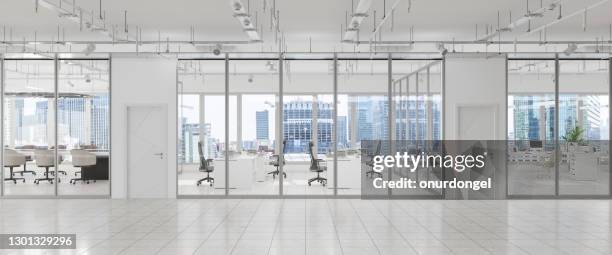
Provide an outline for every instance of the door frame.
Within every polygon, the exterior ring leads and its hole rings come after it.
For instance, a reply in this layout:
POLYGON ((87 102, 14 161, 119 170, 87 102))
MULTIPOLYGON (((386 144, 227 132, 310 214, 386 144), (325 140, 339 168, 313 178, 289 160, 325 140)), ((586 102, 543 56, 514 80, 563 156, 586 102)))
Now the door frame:
MULTIPOLYGON (((126 151, 125 170, 124 176, 125 180, 126 199, 131 199, 130 186, 130 173, 129 169, 130 163, 130 141, 129 137, 130 123, 130 108, 141 107, 160 107, 165 114, 165 118, 168 119, 168 105, 161 103, 131 103, 125 105, 124 109, 125 117, 125 124, 124 129, 126 132, 126 143, 125 147, 126 151)), ((166 159, 168 159, 168 149, 166 145, 166 159)), ((166 194, 168 188, 166 183, 166 194)), ((168 140, 168 138, 166 135, 165 139, 168 140)), ((166 197, 169 195, 167 194, 164 196, 166 197)))

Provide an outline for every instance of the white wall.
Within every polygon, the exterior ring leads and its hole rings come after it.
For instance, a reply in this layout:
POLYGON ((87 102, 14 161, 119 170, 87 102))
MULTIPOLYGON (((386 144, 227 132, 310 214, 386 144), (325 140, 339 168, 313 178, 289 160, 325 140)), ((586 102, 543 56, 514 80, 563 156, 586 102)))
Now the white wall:
MULTIPOLYGON (((505 56, 489 56, 482 54, 448 54, 446 58, 445 75, 446 73, 444 99, 445 101, 444 140, 460 140, 464 139, 503 140, 506 136, 505 131, 507 118, 506 117, 506 60, 505 56), (473 107, 474 111, 480 111, 487 107, 496 107, 495 120, 487 117, 478 117, 477 113, 470 118, 476 116, 477 119, 470 120, 476 123, 487 123, 495 126, 494 137, 482 137, 488 135, 484 135, 477 133, 468 135, 464 137, 458 137, 457 133, 461 121, 457 111, 462 107, 473 107)), ((478 130, 477 126, 473 130, 478 130)))
POLYGON ((168 168, 167 198, 176 198, 176 136, 177 132, 176 117, 177 106, 176 97, 176 71, 177 59, 162 57, 155 55, 146 55, 136 56, 132 54, 112 54, 111 75, 112 86, 111 97, 112 103, 111 107, 112 113, 111 127, 112 155, 111 163, 112 185, 112 198, 126 198, 126 170, 127 154, 126 119, 127 107, 131 105, 156 104, 162 104, 167 106, 168 132, 168 148, 167 152, 168 168))

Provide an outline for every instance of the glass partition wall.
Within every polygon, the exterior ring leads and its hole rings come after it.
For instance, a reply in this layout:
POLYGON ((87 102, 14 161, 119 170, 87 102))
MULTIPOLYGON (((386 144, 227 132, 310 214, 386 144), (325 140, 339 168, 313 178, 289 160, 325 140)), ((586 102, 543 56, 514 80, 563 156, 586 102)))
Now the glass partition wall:
POLYGON ((507 163, 508 179, 508 195, 523 195, 538 196, 555 194, 555 167, 556 149, 555 135, 556 111, 557 107, 555 103, 555 60, 510 60, 508 64, 508 122, 507 135, 508 159, 507 163))
POLYGON ((287 163, 283 169, 287 175, 283 182, 284 194, 293 195, 326 195, 333 194, 333 185, 328 185, 334 174, 333 139, 335 126, 334 113, 334 64, 333 60, 286 60, 283 76, 283 97, 282 130, 285 147, 284 155, 287 163))
MULTIPOLYGON (((394 60, 392 64, 393 76, 392 92, 393 122, 392 126, 394 128, 392 140, 396 140, 395 146, 397 150, 406 151, 412 154, 424 153, 428 155, 440 154, 441 128, 441 102, 442 74, 441 70, 442 62, 437 60, 430 61, 394 60)), ((408 178, 418 181, 424 180, 428 181, 443 180, 442 168, 430 168, 419 169, 414 172, 396 170, 393 175, 393 179, 408 178)), ((399 189, 391 191, 393 195, 405 196, 438 197, 442 195, 442 189, 399 189)))
POLYGON ((558 169, 559 195, 609 195, 610 174, 609 153, 609 97, 610 89, 609 60, 589 60, 571 59, 559 61, 559 105, 558 109, 559 151, 560 157, 558 169))
POLYGON ((275 195, 279 193, 280 169, 279 158, 284 145, 281 139, 277 139, 277 124, 281 115, 277 114, 280 109, 279 102, 279 60, 272 59, 244 60, 229 60, 229 86, 230 108, 229 116, 230 129, 229 180, 229 194, 234 195, 275 195))
POLYGON ((72 56, 65 58, 61 55, 51 58, 26 54, 10 56, 5 59, 3 65, 3 93, 2 97, 3 127, 3 195, 11 196, 110 196, 109 164, 110 154, 110 102, 109 59, 79 59, 72 56))
POLYGON ((609 128, 610 59, 597 56, 574 56, 558 55, 540 59, 522 59, 510 60, 508 65, 508 197, 610 197, 609 128))
MULTIPOLYGON (((227 60, 212 55, 202 60, 181 60, 179 71, 179 195, 308 196, 360 195, 362 176, 361 142, 369 140, 408 140, 407 149, 436 153, 443 138, 442 125, 443 62, 433 58, 419 60, 397 57, 389 61, 388 54, 361 55, 340 53, 335 55, 304 54, 279 60, 278 55, 258 54, 256 58, 248 54, 229 56, 227 60), (325 162, 326 170, 317 173, 311 166, 312 157, 325 162), (198 139, 205 159, 213 168, 204 167, 198 151, 198 139), (197 181, 209 176, 215 178, 211 186, 211 181, 197 181), (318 175, 320 179, 309 182, 318 175)), ((609 157, 609 59, 587 59, 562 58, 557 62, 554 55, 541 58, 512 59, 508 61, 508 129, 507 193, 509 197, 568 196, 610 196, 609 157), (575 168, 583 164, 589 169, 575 168)), ((420 179, 439 180, 443 178, 441 169, 427 169, 412 177, 420 179)), ((438 198, 443 195, 440 189, 417 194, 395 194, 438 198)))
POLYGON ((178 193, 185 195, 206 195, 225 194, 225 166, 224 162, 226 133, 225 116, 225 60, 194 61, 181 61, 178 67, 178 132, 177 137, 178 147, 178 164, 177 169, 178 193))

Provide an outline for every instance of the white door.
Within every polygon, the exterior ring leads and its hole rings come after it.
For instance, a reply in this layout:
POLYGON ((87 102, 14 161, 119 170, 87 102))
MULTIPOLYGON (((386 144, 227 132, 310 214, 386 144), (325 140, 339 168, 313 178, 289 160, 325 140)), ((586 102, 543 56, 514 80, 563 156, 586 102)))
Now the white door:
POLYGON ((128 176, 128 185, 127 189, 129 198, 163 198, 167 197, 167 142, 168 135, 167 130, 167 113, 165 107, 159 106, 130 106, 127 113, 128 119, 127 127, 128 131, 128 167, 127 172, 128 176))
POLYGON ((497 117, 496 114, 497 109, 496 106, 486 105, 474 105, 472 106, 459 106, 457 114, 459 122, 458 120, 457 140, 496 140, 497 117))

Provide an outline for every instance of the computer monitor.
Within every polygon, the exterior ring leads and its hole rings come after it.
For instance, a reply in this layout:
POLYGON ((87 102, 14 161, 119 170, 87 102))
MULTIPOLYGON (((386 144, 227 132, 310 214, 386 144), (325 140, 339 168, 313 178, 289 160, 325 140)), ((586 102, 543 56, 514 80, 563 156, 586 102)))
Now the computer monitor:
POLYGON ((530 140, 529 142, 530 148, 542 148, 542 141, 540 140, 530 140))

